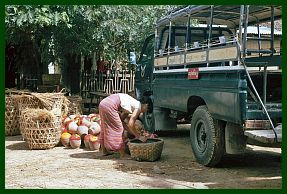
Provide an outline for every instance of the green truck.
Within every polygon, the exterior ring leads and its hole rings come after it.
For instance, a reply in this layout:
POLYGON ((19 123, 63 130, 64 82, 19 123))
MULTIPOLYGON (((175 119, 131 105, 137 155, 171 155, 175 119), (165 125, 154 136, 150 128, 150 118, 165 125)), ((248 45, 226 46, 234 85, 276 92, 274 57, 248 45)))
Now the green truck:
POLYGON ((201 164, 207 166, 216 166, 225 154, 238 154, 244 152, 247 143, 263 146, 281 147, 282 137, 282 70, 281 66, 282 48, 282 32, 275 30, 275 23, 282 18, 282 6, 264 5, 201 5, 182 7, 173 11, 157 21, 154 34, 147 37, 140 56, 136 66, 135 85, 136 94, 138 98, 144 95, 149 97, 150 101, 148 112, 144 114, 142 119, 146 129, 151 131, 175 129, 178 121, 183 120, 191 123, 190 132, 191 146, 196 159, 201 164))

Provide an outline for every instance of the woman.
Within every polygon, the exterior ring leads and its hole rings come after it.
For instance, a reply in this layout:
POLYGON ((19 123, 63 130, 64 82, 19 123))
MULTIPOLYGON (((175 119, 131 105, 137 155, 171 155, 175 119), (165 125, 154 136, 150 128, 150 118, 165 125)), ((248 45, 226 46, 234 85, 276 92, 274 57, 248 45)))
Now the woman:
POLYGON ((111 151, 119 151, 121 157, 125 156, 124 148, 125 150, 125 144, 123 139, 123 135, 124 129, 126 130, 137 138, 143 141, 146 139, 140 135, 135 128, 135 122, 138 117, 142 113, 146 112, 148 108, 148 98, 146 97, 141 98, 140 101, 137 100, 127 94, 121 93, 116 93, 118 94, 113 94, 105 98, 100 102, 99 107, 99 112, 101 119, 101 132, 99 138, 103 154, 103 155, 107 155, 111 153, 111 151), (131 113, 131 116, 127 125, 124 122, 125 118, 131 113))

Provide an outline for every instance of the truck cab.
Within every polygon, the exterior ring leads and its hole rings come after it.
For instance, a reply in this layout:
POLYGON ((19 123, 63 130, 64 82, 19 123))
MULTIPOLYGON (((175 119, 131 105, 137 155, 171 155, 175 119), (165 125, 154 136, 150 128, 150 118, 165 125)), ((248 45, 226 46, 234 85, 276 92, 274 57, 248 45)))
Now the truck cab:
POLYGON ((282 17, 282 6, 217 5, 203 6, 188 6, 173 12, 157 21, 155 33, 146 38, 136 69, 135 84, 136 94, 139 99, 143 95, 150 97, 149 109, 142 119, 147 129, 151 131, 175 129, 178 120, 184 120, 191 123, 190 132, 191 147, 196 158, 199 163, 206 166, 214 166, 218 164, 224 154, 238 154, 244 152, 247 143, 265 146, 281 146, 282 122, 282 98, 281 37, 279 32, 274 28, 274 22, 282 17), (262 32, 262 23, 269 24, 268 31, 262 32))

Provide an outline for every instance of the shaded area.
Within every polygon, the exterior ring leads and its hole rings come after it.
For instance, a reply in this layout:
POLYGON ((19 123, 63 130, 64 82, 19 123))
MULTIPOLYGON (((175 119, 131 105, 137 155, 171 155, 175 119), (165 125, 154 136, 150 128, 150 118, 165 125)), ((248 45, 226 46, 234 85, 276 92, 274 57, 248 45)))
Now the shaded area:
POLYGON ((21 143, 16 143, 6 146, 6 149, 15 150, 31 150, 28 148, 28 144, 25 142, 19 142, 21 143))
POLYGON ((18 135, 14 136, 7 136, 5 137, 5 141, 23 141, 22 135, 18 135))

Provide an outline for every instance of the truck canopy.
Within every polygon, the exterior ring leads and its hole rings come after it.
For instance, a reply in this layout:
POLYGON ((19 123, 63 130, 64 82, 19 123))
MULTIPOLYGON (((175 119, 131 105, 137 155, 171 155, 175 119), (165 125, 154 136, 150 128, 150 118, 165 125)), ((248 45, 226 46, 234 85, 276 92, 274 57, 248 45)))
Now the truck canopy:
MULTIPOLYGON (((210 16, 210 10, 211 6, 209 5, 197 6, 199 5, 192 5, 173 11, 168 15, 158 20, 156 25, 157 27, 162 26, 169 23, 170 20, 177 20, 181 22, 188 20, 188 14, 192 19, 196 19, 200 23, 208 23, 210 16)), ((235 28, 239 26, 240 20, 240 15, 241 5, 213 5, 213 25, 225 25, 230 28, 235 28)), ((249 25, 264 22, 270 20, 271 6, 263 5, 258 5, 254 6, 250 6, 249 11, 249 25)), ((274 20, 281 19, 282 17, 282 6, 274 6, 274 20)))

